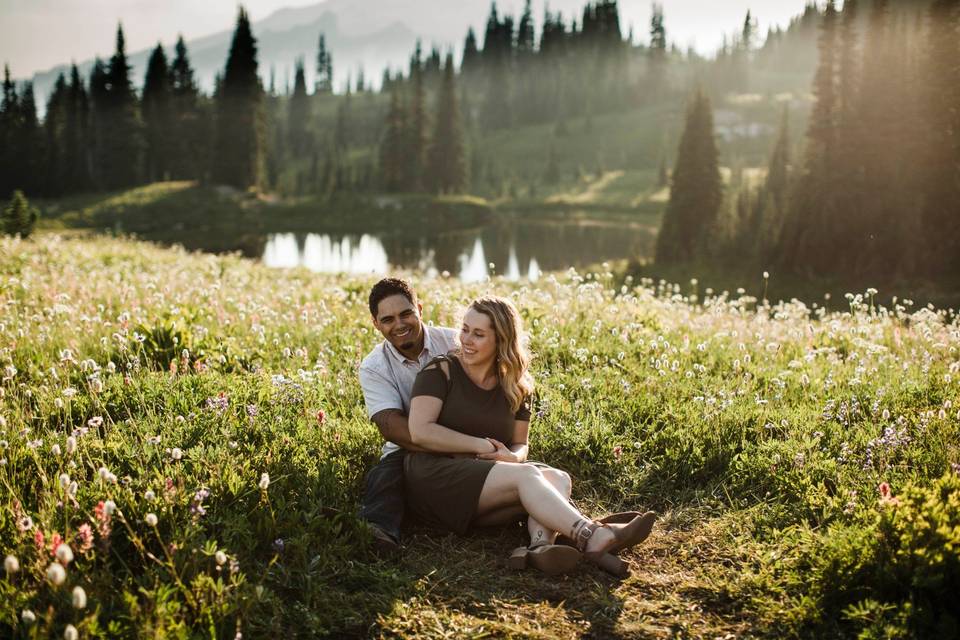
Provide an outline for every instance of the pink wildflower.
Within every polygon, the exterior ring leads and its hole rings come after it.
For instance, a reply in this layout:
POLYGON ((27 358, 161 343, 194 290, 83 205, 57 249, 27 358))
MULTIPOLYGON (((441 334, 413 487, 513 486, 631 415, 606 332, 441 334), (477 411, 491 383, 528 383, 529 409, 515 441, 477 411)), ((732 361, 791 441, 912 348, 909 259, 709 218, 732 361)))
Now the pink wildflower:
POLYGON ((321 409, 317 411, 316 417, 318 426, 323 426, 325 422, 326 418, 325 412, 321 409))
POLYGON ((112 517, 111 514, 107 509, 104 501, 99 501, 94 510, 94 515, 98 525, 98 532, 102 538, 108 538, 112 530, 111 521, 112 517))
POLYGON ((620 460, 622 456, 622 446, 619 445, 614 447, 613 452, 613 456, 616 461, 620 461, 620 460))
POLYGON ((91 526, 85 522, 78 529, 76 537, 78 548, 78 553, 85 553, 93 548, 93 532, 91 526))
POLYGON ((45 550, 45 538, 42 530, 38 527, 35 532, 34 536, 34 540, 35 546, 38 552, 41 553, 45 550))
POLYGON ((63 541, 63 540, 58 532, 54 532, 51 538, 49 548, 51 557, 55 557, 57 549, 63 541))
POLYGON ((878 488, 880 493, 880 504, 885 505, 896 506, 900 504, 900 499, 892 495, 889 484, 885 482, 881 482, 878 488))

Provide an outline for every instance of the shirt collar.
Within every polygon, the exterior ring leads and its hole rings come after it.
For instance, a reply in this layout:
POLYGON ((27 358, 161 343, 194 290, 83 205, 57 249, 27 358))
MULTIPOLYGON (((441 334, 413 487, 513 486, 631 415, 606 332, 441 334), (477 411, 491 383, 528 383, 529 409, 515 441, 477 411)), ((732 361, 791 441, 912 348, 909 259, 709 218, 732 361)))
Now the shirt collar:
MULTIPOLYGON (((384 342, 384 349, 396 360, 402 364, 406 362, 415 362, 415 360, 411 360, 399 352, 394 345, 385 339, 384 342)), ((424 336, 424 347, 420 357, 422 358, 424 354, 429 355, 433 354, 433 342, 431 338, 431 334, 426 324, 422 324, 424 336)))

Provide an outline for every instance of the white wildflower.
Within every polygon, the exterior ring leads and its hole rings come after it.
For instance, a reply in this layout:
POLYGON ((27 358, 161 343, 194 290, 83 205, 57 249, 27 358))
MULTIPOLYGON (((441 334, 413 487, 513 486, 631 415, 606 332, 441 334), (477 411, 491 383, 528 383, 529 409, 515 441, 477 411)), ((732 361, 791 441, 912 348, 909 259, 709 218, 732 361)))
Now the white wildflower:
POLYGON ((66 572, 64 568, 61 564, 54 562, 49 565, 46 571, 46 576, 49 581, 56 586, 62 585, 66 579, 66 572))
POLYGON ((87 602, 87 597, 84 589, 80 586, 75 586, 72 592, 72 604, 75 609, 85 609, 87 602))

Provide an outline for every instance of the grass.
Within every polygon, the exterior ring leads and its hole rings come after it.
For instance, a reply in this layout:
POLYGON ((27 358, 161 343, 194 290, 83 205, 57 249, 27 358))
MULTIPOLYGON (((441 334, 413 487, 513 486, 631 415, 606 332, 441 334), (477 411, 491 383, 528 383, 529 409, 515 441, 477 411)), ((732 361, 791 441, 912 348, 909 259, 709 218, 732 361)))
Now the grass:
POLYGON ((538 389, 531 432, 532 456, 571 472, 576 502, 591 515, 628 508, 655 508, 663 517, 649 542, 625 555, 634 575, 619 583, 590 566, 556 579, 506 569, 507 554, 524 539, 521 528, 484 531, 463 539, 412 527, 400 558, 380 560, 355 512, 365 471, 376 460, 380 436, 365 417, 355 372, 359 360, 378 340, 364 306, 371 279, 272 270, 233 255, 211 256, 104 237, 71 239, 44 232, 32 241, 0 240, 0 554, 17 557, 20 570, 0 576, 0 637, 62 637, 69 623, 84 637, 348 637, 950 637, 958 627, 951 599, 960 583, 960 325, 952 312, 883 306, 867 297, 841 311, 813 313, 800 303, 765 305, 746 295, 695 296, 647 281, 615 283, 612 273, 563 274, 528 285, 499 281, 477 285, 413 276, 429 321, 450 326, 469 299, 490 290, 515 298, 529 329, 538 389), (55 535, 74 550, 62 585, 47 579, 55 535), (75 586, 87 594, 83 609, 70 604, 75 586))

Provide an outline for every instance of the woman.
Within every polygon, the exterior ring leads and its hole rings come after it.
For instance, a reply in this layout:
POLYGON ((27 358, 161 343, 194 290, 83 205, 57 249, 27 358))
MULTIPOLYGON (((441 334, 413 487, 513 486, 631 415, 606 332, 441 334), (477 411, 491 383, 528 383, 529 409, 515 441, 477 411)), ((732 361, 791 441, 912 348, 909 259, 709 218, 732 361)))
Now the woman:
POLYGON ((528 370, 530 358, 521 341, 522 325, 518 312, 508 299, 486 296, 471 303, 463 319, 459 350, 432 361, 419 373, 413 388, 408 425, 413 443, 431 453, 412 453, 405 458, 405 484, 409 506, 426 523, 463 534, 473 525, 505 524, 522 512, 529 514, 530 548, 515 551, 510 564, 523 567, 527 562, 551 574, 569 570, 583 556, 618 576, 627 574, 626 564, 611 554, 639 543, 648 537, 656 516, 651 512, 621 524, 593 523, 569 503, 570 479, 566 473, 537 464, 524 464, 528 455, 529 400, 534 384, 528 370), (553 544, 559 532, 569 535, 577 547, 553 544))

